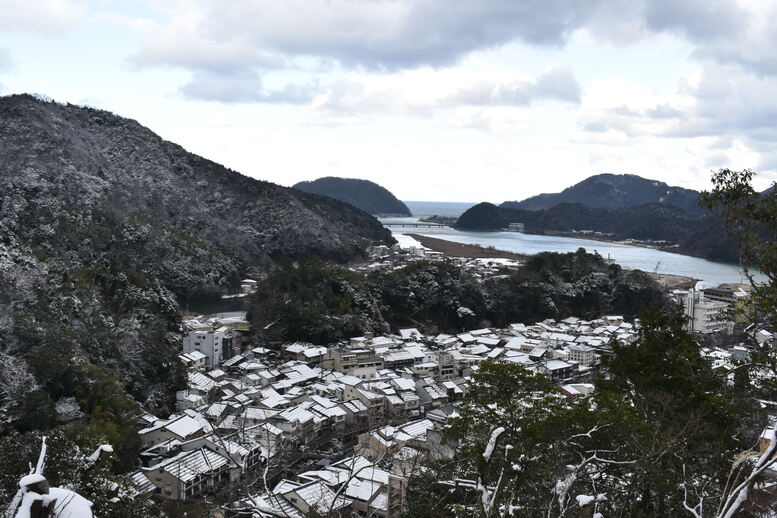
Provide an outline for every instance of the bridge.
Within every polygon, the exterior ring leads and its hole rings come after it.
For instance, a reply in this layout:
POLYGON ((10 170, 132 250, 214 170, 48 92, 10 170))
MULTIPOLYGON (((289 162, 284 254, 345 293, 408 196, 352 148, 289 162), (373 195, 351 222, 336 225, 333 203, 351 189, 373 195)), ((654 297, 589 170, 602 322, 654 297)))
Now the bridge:
POLYGON ((383 226, 389 228, 442 228, 446 227, 446 225, 431 223, 383 223, 383 226))

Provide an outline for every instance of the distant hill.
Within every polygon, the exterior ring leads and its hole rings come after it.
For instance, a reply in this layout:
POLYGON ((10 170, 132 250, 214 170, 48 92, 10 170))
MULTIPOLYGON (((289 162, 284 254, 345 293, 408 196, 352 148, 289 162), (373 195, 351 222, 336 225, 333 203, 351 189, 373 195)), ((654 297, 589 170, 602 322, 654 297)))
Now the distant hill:
POLYGON ((735 244, 723 231, 719 222, 712 214, 691 214, 677 207, 658 203, 612 209, 587 207, 581 204, 560 203, 548 209, 533 210, 505 208, 488 203, 480 203, 461 215, 454 226, 461 230, 493 231, 505 228, 512 222, 524 222, 526 232, 540 234, 555 231, 590 230, 610 234, 616 239, 664 240, 679 244, 678 252, 724 262, 738 262, 739 257, 735 244))
POLYGON ((679 207, 691 213, 701 214, 705 211, 698 205, 699 191, 670 186, 665 183, 629 174, 599 174, 586 179, 557 193, 540 194, 521 201, 507 201, 500 205, 505 208, 533 210, 548 209, 560 203, 578 203, 589 207, 613 209, 655 203, 679 207))
POLYGON ((308 193, 326 196, 352 205, 374 215, 391 215, 412 216, 410 209, 385 188, 369 180, 332 177, 324 177, 313 181, 306 181, 295 184, 292 188, 308 193))

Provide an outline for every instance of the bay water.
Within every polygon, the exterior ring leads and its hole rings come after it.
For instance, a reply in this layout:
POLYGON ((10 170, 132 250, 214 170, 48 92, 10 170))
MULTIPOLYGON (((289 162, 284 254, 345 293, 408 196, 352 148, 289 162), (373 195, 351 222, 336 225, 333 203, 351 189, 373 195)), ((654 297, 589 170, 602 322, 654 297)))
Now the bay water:
MULTIPOLYGON (((562 253, 573 252, 582 247, 591 252, 596 252, 606 258, 610 258, 625 268, 691 277, 702 280, 706 287, 713 287, 723 283, 746 283, 747 281, 739 265, 710 261, 705 259, 648 248, 593 240, 556 236, 536 235, 513 232, 486 232, 462 231, 449 227, 421 228, 404 228, 390 227, 393 233, 398 234, 414 233, 466 244, 472 244, 530 255, 545 251, 562 253)), ((382 223, 407 224, 417 223, 420 218, 435 215, 457 217, 474 203, 418 202, 405 202, 413 213, 414 217, 381 219, 382 223)), ((406 238, 400 236, 400 242, 409 242, 406 238)), ((763 275, 757 274, 757 280, 763 280, 763 275)))

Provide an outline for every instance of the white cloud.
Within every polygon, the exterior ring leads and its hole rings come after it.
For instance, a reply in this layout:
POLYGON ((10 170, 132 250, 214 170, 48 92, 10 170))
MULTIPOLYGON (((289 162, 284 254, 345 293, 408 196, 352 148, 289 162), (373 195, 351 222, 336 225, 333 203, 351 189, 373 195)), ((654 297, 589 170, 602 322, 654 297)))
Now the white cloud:
MULTIPOLYGON (((14 62, 12 56, 10 52, 7 48, 0 47, 0 79, 2 76, 13 68, 14 62)), ((5 90, 5 85, 0 81, 0 94, 5 90)))
POLYGON ((13 60, 10 51, 6 48, 0 47, 0 73, 7 72, 11 68, 13 64, 13 60))
POLYGON ((464 109, 448 119, 446 124, 458 127, 505 128, 505 110, 495 108, 524 107, 545 101, 579 102, 580 86, 569 69, 552 69, 535 78, 521 76, 508 69, 481 69, 477 75, 462 66, 442 69, 425 68, 389 74, 365 75, 351 80, 335 82, 322 89, 307 111, 307 121, 314 124, 332 125, 347 124, 364 124, 386 114, 414 117, 427 117, 447 110, 464 109), (499 122, 488 123, 489 114, 498 114, 499 122))
POLYGON ((143 17, 129 16, 119 12, 102 10, 91 13, 88 17, 88 21, 97 24, 108 24, 120 28, 125 28, 132 32, 143 34, 151 34, 155 33, 161 29, 159 23, 153 19, 148 17, 143 17))
POLYGON ((46 32, 58 31, 66 28, 71 24, 83 18, 88 10, 81 4, 72 0, 0 0, 0 30, 5 30, 11 32, 23 31, 46 32))

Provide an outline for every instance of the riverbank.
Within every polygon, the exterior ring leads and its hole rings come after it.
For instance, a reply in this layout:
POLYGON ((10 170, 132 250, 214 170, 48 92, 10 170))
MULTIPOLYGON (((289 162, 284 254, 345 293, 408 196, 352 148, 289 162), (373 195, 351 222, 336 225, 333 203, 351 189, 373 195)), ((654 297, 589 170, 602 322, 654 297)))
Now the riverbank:
MULTIPOLYGON (((683 250, 670 249, 666 250, 595 240, 583 237, 571 237, 511 232, 464 231, 449 227, 414 229, 407 229, 408 232, 460 243, 472 244, 530 256, 542 252, 552 252, 563 253, 574 252, 581 247, 591 252, 595 252, 620 264, 622 268, 682 276, 688 279, 701 279, 707 287, 717 286, 725 283, 739 283, 747 281, 738 265, 725 262, 719 262, 700 258, 698 254, 690 254, 683 250)), ((418 217, 398 220, 383 220, 387 223, 417 223, 418 217)), ((762 273, 756 271, 756 280, 762 282, 767 279, 762 273)), ((419 245, 414 239, 408 237, 408 241, 419 245)))
POLYGON ((693 288, 699 280, 691 277, 670 274, 650 272, 645 272, 649 275, 661 286, 668 290, 674 290, 676 289, 685 290, 693 288))
POLYGON ((608 243, 645 248, 695 257, 704 258, 700 256, 688 253, 675 246, 666 246, 662 247, 657 245, 642 241, 636 240, 620 240, 599 235, 591 234, 578 234, 567 232, 545 232, 543 233, 534 235, 544 235, 562 237, 573 239, 578 239, 608 243))
POLYGON ((500 250, 493 248, 470 244, 464 244, 446 240, 413 233, 405 234, 422 244, 421 245, 434 251, 439 252, 452 257, 458 257, 482 259, 492 258, 497 259, 527 260, 528 255, 500 250))
MULTIPOLYGON (((522 254, 476 245, 459 243, 442 239, 416 234, 405 234, 417 241, 423 246, 451 257, 478 258, 482 259, 489 258, 502 258, 524 261, 530 256, 522 254)), ((645 272, 666 289, 689 289, 695 285, 698 279, 691 277, 673 274, 650 272, 645 272)))

